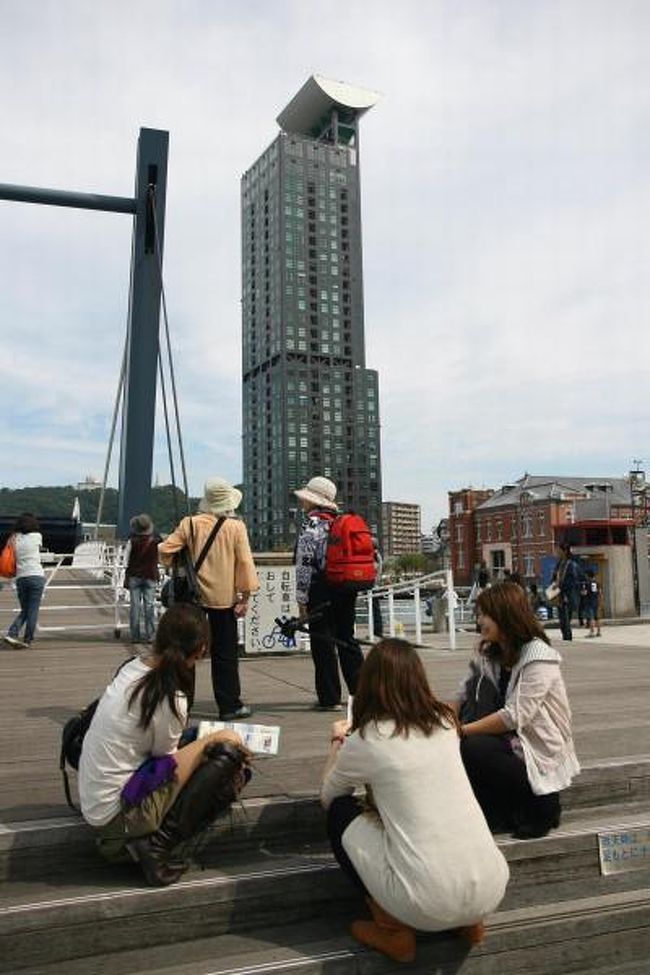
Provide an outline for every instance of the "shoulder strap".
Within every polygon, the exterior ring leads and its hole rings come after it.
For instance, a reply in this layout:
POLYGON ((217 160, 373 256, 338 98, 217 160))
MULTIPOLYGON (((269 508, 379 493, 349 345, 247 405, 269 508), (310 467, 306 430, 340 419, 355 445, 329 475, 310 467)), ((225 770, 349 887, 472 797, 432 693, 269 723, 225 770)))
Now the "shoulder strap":
MULTIPOLYGON (((198 574, 200 568, 207 555, 209 550, 213 543, 218 533, 226 519, 224 517, 220 517, 214 526, 194 566, 194 571, 198 574)), ((192 524, 191 518, 189 523, 192 524)))

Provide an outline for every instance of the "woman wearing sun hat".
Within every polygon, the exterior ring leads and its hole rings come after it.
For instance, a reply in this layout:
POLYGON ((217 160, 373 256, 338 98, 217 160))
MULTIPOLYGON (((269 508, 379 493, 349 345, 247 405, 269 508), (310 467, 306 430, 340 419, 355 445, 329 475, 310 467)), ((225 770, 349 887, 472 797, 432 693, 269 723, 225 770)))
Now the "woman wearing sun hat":
POLYGON ((128 555, 124 583, 130 594, 130 636, 133 643, 142 643, 141 619, 144 621, 144 643, 152 642, 155 630, 155 591, 159 576, 158 565, 158 544, 161 538, 154 534, 154 526, 151 518, 146 512, 131 518, 128 555))
POLYGON ((339 663, 349 694, 354 695, 359 671, 363 662, 363 654, 354 636, 356 593, 339 591, 328 585, 324 575, 326 549, 333 516, 338 512, 336 484, 324 476, 315 476, 303 487, 293 492, 299 500, 305 517, 296 543, 296 598, 301 616, 318 614, 309 624, 311 652, 315 671, 316 709, 326 711, 340 710, 341 690, 339 663))
POLYGON ((218 520, 220 526, 197 575, 201 596, 201 603, 208 617, 211 633, 210 648, 213 690, 221 721, 249 717, 251 709, 242 703, 238 664, 237 618, 246 614, 250 593, 260 588, 244 522, 234 514, 242 499, 242 493, 222 478, 207 479, 197 515, 185 518, 159 547, 160 560, 165 565, 170 565, 175 554, 187 547, 195 564, 218 520))

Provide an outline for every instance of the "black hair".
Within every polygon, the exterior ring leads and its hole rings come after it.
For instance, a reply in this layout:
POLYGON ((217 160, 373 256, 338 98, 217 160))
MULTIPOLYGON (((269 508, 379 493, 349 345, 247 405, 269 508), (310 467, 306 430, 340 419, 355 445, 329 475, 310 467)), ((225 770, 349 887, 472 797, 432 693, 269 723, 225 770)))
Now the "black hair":
POLYGON ((26 534, 40 531, 39 523, 35 516, 32 513, 26 512, 20 515, 17 520, 14 527, 15 532, 18 533, 26 534))
POLYGON ((149 726, 158 707, 166 700, 175 718, 180 719, 177 697, 178 691, 190 698, 193 688, 192 665, 187 662, 208 645, 209 631, 205 614, 200 608, 190 604, 176 603, 168 609, 159 622, 153 646, 154 666, 138 681, 129 698, 129 708, 140 697, 140 711, 139 726, 144 729, 149 726))

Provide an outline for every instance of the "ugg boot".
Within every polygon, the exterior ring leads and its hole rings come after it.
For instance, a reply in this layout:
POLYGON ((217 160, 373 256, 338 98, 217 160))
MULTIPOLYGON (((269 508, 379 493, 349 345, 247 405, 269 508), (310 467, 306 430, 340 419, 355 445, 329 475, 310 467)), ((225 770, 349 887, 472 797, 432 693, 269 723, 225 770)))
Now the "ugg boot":
POLYGON ((472 946, 477 946, 483 943, 486 933, 485 925, 481 920, 472 925, 460 927, 455 929, 458 936, 464 939, 472 946))
POLYGON ((412 929, 392 916, 371 898, 366 898, 373 918, 373 921, 354 921, 351 927, 351 935, 361 943, 377 950, 397 962, 410 962, 414 961, 416 953, 415 933, 412 929))
POLYGON ((129 842, 128 849, 140 864, 148 884, 152 886, 167 886, 177 881, 187 868, 188 864, 171 861, 171 854, 175 848, 210 826, 220 813, 225 812, 235 799, 250 776, 244 753, 237 746, 227 743, 218 743, 206 747, 203 762, 192 775, 155 833, 129 842))

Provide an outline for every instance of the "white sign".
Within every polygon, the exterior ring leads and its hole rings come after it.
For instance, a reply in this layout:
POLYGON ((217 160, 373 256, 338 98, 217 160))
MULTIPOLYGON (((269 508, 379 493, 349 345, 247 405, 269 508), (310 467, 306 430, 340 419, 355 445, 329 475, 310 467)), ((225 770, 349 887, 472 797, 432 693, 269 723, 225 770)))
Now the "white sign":
POLYGON ((602 832, 598 834, 601 875, 608 875, 640 869, 647 869, 650 864, 650 828, 646 827, 632 827, 615 831, 602 832))
POLYGON ((300 639, 299 633, 293 641, 283 637, 275 620, 280 617, 294 617, 298 615, 298 607, 295 601, 295 567, 287 565, 283 566, 257 566, 260 589, 251 595, 245 621, 245 649, 247 654, 256 654, 291 650, 295 650, 300 639))

